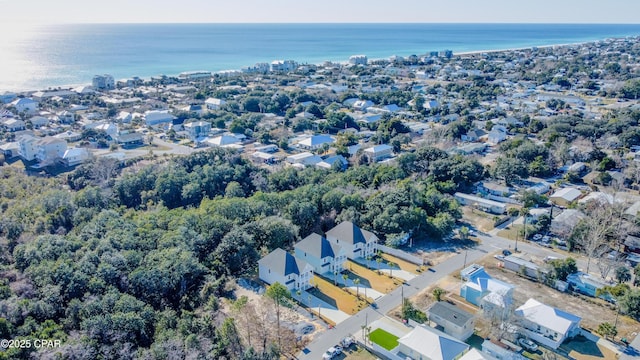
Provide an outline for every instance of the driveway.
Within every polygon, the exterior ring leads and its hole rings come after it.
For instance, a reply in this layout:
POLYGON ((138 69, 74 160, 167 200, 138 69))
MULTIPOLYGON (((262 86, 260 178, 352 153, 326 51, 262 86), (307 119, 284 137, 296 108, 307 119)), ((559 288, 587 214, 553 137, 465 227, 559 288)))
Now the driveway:
POLYGON ((303 291, 299 297, 296 293, 292 293, 292 297, 296 300, 305 305, 311 311, 317 313, 319 312, 321 316, 325 317, 331 320, 337 324, 342 322, 349 318, 350 315, 342 311, 307 292, 303 291))

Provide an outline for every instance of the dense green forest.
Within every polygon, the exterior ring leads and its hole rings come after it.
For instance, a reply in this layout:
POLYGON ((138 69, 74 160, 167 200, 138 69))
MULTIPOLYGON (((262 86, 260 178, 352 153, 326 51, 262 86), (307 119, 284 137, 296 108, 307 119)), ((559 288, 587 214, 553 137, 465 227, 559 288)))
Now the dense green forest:
POLYGON ((392 246, 401 235, 412 232, 416 241, 436 241, 449 235, 461 213, 451 194, 483 178, 485 169, 474 160, 449 154, 427 146, 400 157, 396 165, 356 166, 345 171, 283 168, 270 172, 256 167, 234 152, 216 149, 195 153, 191 156, 132 163, 125 167, 104 158, 85 164, 63 178, 30 177, 8 165, 1 168, 0 196, 2 247, 2 283, 0 287, 0 338, 42 338, 63 340, 61 349, 11 349, 0 353, 0 359, 29 358, 31 352, 42 358, 57 352, 64 358, 167 358, 188 356, 196 358, 275 358, 281 352, 273 338, 265 335, 261 344, 244 344, 238 336, 239 319, 220 310, 225 298, 233 298, 230 282, 239 276, 254 276, 258 258, 278 247, 290 249, 294 242, 314 231, 322 232, 347 219, 375 232, 392 246))

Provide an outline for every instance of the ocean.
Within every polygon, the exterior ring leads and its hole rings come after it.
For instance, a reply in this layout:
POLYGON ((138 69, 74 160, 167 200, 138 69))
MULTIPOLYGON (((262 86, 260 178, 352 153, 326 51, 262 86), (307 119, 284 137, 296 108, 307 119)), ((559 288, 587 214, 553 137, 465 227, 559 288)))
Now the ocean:
POLYGON ((80 25, 52 25, 6 32, 0 42, 0 91, 21 91, 90 83, 95 74, 110 74, 119 79, 137 76, 144 78, 162 74, 175 76, 181 72, 198 70, 217 71, 235 69, 261 62, 290 59, 303 63, 321 63, 327 60, 341 62, 356 54, 366 54, 369 59, 426 54, 432 51, 451 50, 455 53, 472 51, 493 50, 585 42, 615 37, 640 36, 640 24, 628 25, 612 24, 333 24, 84 24, 80 25))

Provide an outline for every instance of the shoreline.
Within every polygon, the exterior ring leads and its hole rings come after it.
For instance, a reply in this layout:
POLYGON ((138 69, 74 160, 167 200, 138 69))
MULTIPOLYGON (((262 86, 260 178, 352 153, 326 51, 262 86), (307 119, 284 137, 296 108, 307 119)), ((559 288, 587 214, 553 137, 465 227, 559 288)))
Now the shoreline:
MULTIPOLYGON (((559 47, 577 46, 581 46, 598 42, 612 40, 618 40, 631 38, 640 39, 640 35, 630 36, 620 37, 609 37, 602 39, 569 43, 524 46, 498 49, 478 50, 474 50, 458 52, 453 51, 453 58, 460 56, 477 55, 487 53, 503 53, 517 51, 532 50, 533 48, 544 49, 559 47)), ((27 94, 30 96, 36 92, 71 90, 77 87, 86 86, 92 86, 91 82, 84 83, 70 84, 55 86, 49 86, 45 88, 24 90, 14 90, 0 89, 0 92, 10 92, 23 95, 27 94)), ((148 81, 157 76, 178 77, 180 73, 192 71, 194 70, 184 70, 176 74, 160 74, 143 77, 132 75, 128 77, 116 79, 116 82, 132 78, 137 77, 144 81, 148 81)), ((322 66, 324 62, 336 63, 342 65, 349 65, 348 59, 344 60, 324 60, 318 63, 302 63, 295 59, 291 59, 301 65, 307 65, 322 66)), ((393 54, 383 57, 371 58, 369 61, 387 60, 393 56, 407 57, 411 55, 416 55, 420 57, 429 55, 425 53, 420 55, 414 54, 393 54)), ((199 70, 209 72, 213 75, 220 74, 227 72, 241 72, 243 67, 236 69, 230 69, 213 71, 211 70, 199 70)), ((242 67, 252 66, 256 64, 251 65, 245 65, 242 67)), ((248 72, 247 75, 252 75, 248 72)), ((444 51, 445 49, 439 50, 444 51)))

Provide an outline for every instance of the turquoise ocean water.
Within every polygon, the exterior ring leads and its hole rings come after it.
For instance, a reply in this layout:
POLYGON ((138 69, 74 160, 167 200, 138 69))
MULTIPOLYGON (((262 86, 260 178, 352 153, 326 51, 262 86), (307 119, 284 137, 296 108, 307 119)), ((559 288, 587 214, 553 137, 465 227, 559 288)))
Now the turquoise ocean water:
POLYGON ((94 24, 90 25, 55 25, 30 29, 10 34, 0 43, 0 92, 7 90, 19 91, 88 83, 95 74, 111 74, 117 79, 139 76, 145 78, 158 74, 175 75, 184 71, 200 70, 221 71, 281 59, 292 59, 302 63, 320 63, 326 60, 346 61, 350 55, 364 54, 371 58, 384 58, 394 55, 404 56, 448 49, 458 52, 501 49, 573 43, 605 39, 611 37, 640 36, 640 25, 538 24, 94 24))

